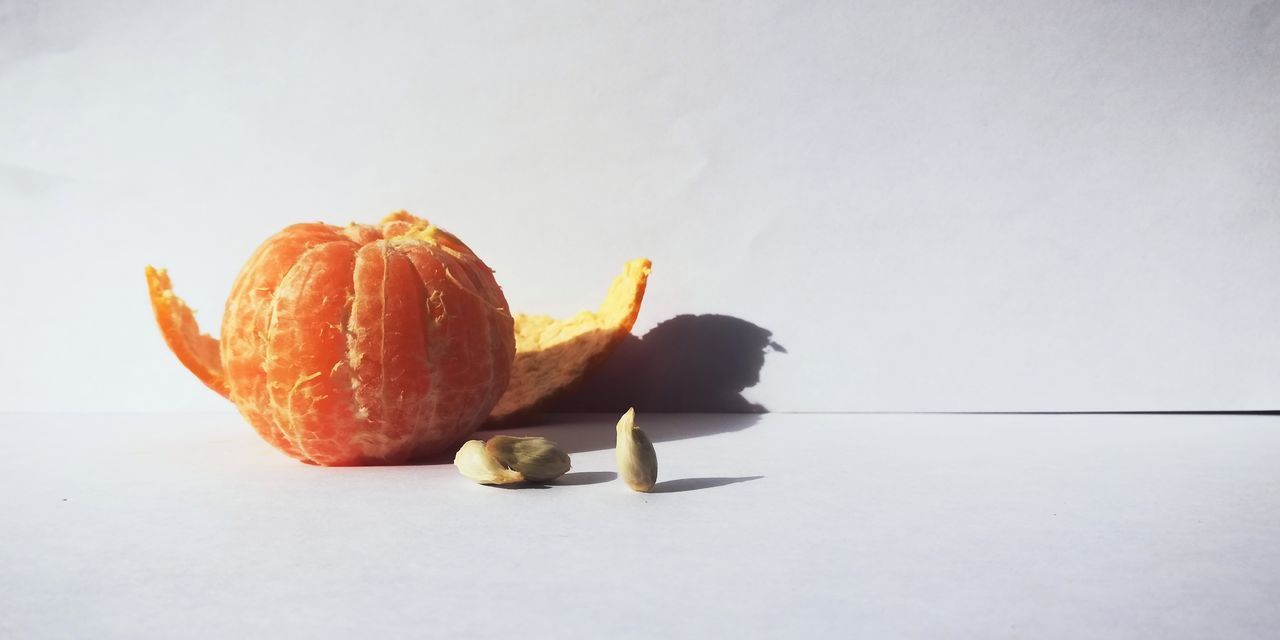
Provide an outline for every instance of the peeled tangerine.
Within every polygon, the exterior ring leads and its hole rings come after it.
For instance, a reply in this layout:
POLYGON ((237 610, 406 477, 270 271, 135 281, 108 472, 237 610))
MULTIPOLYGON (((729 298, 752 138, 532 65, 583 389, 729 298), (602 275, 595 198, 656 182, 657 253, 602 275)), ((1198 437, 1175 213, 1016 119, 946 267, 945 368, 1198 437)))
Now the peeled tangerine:
MULTIPOLYGON (((263 242, 236 278, 225 308, 220 341, 200 333, 192 310, 175 295, 165 270, 146 269, 153 309, 165 340, 183 364, 210 388, 231 400, 264 439, 295 459, 322 465, 392 464, 450 449, 486 421, 501 398, 515 412, 531 408, 580 376, 586 363, 600 358, 573 348, 567 367, 552 366, 556 386, 519 377, 542 374, 548 366, 528 367, 512 378, 512 366, 554 341, 527 342, 516 355, 518 325, 531 321, 546 330, 544 319, 514 320, 490 269, 461 240, 426 221, 402 212, 388 216, 378 225, 294 224, 263 242), (509 383, 523 392, 509 404, 503 394, 509 383)), ((626 309, 621 314, 610 312, 588 323, 596 332, 613 332, 619 339, 630 330, 644 290, 648 260, 629 264, 628 274, 642 264, 643 275, 624 276, 623 291, 611 291, 606 306, 626 309)), ((597 339, 594 332, 581 345, 600 350, 618 341, 597 339)))

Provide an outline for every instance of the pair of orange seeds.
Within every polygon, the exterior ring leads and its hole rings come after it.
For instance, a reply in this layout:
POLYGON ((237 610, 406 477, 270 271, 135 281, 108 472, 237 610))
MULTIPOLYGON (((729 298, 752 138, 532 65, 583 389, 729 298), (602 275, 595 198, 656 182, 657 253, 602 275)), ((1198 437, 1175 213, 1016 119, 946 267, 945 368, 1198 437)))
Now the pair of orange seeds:
POLYGON ((267 442, 296 459, 322 465, 394 464, 451 450, 482 424, 505 422, 529 413, 578 380, 632 330, 645 290, 651 262, 640 258, 627 263, 598 310, 559 320, 544 316, 512 315, 490 268, 458 238, 424 220, 399 211, 376 225, 293 224, 265 241, 250 258, 234 282, 226 304, 220 340, 200 332, 192 310, 174 294, 167 272, 148 266, 146 272, 152 305, 163 337, 180 361, 210 388, 229 399, 267 442))

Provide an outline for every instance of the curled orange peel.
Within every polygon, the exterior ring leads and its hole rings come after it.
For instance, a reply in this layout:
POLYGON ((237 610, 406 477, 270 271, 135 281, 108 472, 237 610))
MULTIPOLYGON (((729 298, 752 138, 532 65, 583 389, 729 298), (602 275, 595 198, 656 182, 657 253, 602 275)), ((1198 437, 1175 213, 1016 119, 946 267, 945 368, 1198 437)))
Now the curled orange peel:
POLYGON ((173 292, 172 283, 165 269, 160 269, 147 265, 146 276, 152 308, 164 340, 183 365, 207 386, 225 398, 229 397, 229 388, 222 368, 218 340, 200 331, 193 310, 173 292))
POLYGON ((615 278, 604 300, 596 311, 583 311, 571 317, 558 320, 549 316, 520 314, 515 315, 516 355, 508 388, 490 415, 490 426, 517 420, 534 412, 547 402, 576 385, 588 371, 606 357, 631 331, 640 309, 652 265, 650 259, 638 258, 626 263, 623 272, 615 278))

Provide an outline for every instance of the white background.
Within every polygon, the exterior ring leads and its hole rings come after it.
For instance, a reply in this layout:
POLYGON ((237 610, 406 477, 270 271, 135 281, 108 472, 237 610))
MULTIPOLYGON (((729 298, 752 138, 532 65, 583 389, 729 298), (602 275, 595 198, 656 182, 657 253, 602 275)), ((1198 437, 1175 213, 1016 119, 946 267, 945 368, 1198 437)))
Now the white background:
POLYGON ((1280 3, 1271 2, 465 3, 43 2, 0 0, 0 301, 0 410, 198 410, 225 408, 167 353, 149 314, 142 265, 163 265, 215 334, 222 302, 241 261, 270 233, 296 220, 371 221, 400 207, 428 217, 461 236, 493 266, 515 310, 561 314, 594 305, 625 259, 645 255, 656 263, 638 334, 679 313, 719 313, 765 327, 788 352, 771 354, 749 398, 772 410, 1251 409, 1280 407, 1280 250, 1280 3))
POLYGON ((787 415, 781 412, 1280 408, 1280 215, 1280 2, 631 2, 43 2, 0 0, 0 411, 83 411, 79 414, 0 413, 0 637, 340 637, 413 633, 510 638, 514 619, 522 637, 1266 638, 1280 625, 1276 416, 787 415), (351 468, 302 466, 273 450, 166 352, 146 302, 142 265, 165 265, 210 332, 239 265, 267 235, 296 220, 371 221, 404 207, 461 235, 495 268, 514 309, 564 314, 595 305, 625 259, 649 255, 656 265, 637 334, 576 401, 608 413, 544 416, 525 433, 553 437, 573 455, 573 471, 549 488, 501 489, 471 484, 446 464, 351 468), (656 493, 634 494, 615 478, 610 427, 621 404, 669 386, 726 403, 759 373, 744 396, 778 414, 639 414, 661 460, 656 493), (785 351, 760 352, 765 329, 785 351))

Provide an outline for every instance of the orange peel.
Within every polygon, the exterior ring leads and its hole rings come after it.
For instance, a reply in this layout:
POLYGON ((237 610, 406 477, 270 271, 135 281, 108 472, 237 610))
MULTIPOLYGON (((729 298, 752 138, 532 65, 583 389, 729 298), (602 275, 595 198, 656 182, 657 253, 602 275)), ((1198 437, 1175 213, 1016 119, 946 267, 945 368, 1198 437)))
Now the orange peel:
POLYGON ((146 268, 146 279, 154 314, 164 340, 182 364, 207 386, 225 398, 229 397, 229 388, 222 367, 218 340, 200 331, 193 310, 173 292, 172 283, 165 269, 157 269, 149 264, 146 268))
POLYGON ((531 414, 554 398, 571 389, 596 365, 606 357, 630 332, 637 318, 645 292, 652 265, 650 259, 638 258, 626 263, 622 273, 614 279, 604 300, 596 311, 583 311, 569 318, 559 320, 545 315, 516 314, 514 318, 516 354, 508 387, 489 417, 491 426, 516 421, 531 414))

